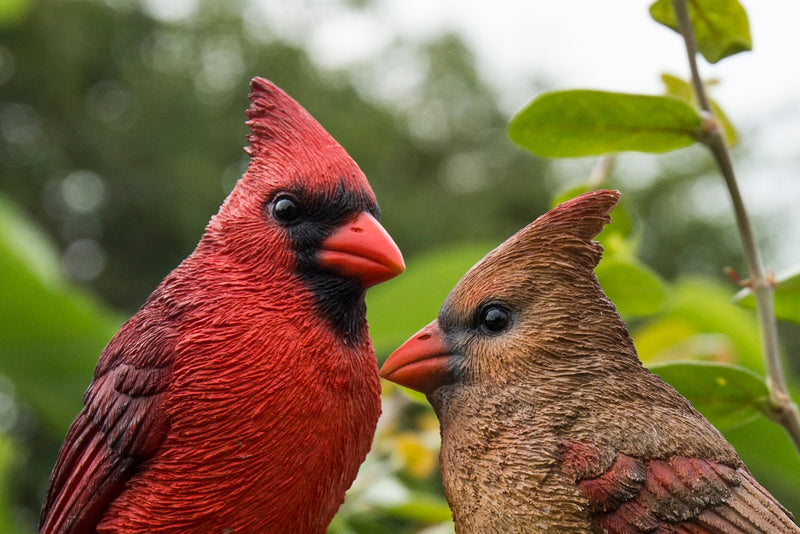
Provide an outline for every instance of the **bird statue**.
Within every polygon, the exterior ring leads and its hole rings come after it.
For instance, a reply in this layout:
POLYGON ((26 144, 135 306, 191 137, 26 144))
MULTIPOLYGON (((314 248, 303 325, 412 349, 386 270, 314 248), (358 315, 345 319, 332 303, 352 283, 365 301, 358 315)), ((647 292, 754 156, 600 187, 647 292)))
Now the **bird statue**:
POLYGON ((370 447, 380 411, 380 388, 377 365, 368 332, 364 297, 367 289, 404 271, 402 254, 380 223, 377 202, 364 174, 344 150, 298 103, 269 81, 255 77, 250 86, 248 169, 209 223, 195 250, 159 284, 138 312, 123 325, 101 353, 82 408, 69 429, 52 474, 41 517, 40 534, 143 534, 324 533, 370 447))
POLYGON ((381 370, 382 377, 426 394, 441 425, 441 469, 444 489, 458 534, 511 533, 697 534, 800 533, 791 516, 751 475, 731 445, 686 399, 641 364, 626 327, 593 273, 603 250, 593 239, 607 223, 620 195, 615 191, 600 190, 579 196, 554 208, 501 244, 468 271, 447 296, 437 317, 388 357, 381 370))

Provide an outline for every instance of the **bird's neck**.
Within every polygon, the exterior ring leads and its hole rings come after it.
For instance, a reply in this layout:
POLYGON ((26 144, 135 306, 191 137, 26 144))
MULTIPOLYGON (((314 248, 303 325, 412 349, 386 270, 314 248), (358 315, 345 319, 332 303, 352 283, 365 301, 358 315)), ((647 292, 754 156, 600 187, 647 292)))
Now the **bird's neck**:
POLYGON ((589 532, 591 526, 574 511, 580 495, 566 482, 558 466, 559 449, 557 423, 562 416, 567 421, 573 416, 569 413, 555 414, 556 408, 536 401, 529 390, 495 390, 480 388, 441 389, 436 392, 434 404, 442 429, 441 460, 445 493, 452 510, 458 533, 544 532, 550 524, 573 527, 559 532, 589 532))

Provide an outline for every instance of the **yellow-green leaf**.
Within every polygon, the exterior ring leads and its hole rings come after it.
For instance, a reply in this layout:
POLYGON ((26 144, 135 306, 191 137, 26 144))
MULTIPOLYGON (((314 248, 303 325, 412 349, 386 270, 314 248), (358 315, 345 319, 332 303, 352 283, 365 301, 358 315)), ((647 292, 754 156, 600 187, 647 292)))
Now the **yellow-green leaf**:
POLYGON ((652 366, 651 370, 660 376, 691 402, 715 426, 722 431, 741 425, 760 415, 770 415, 769 394, 764 378, 745 368, 726 364, 701 362, 674 362, 652 366))
POLYGON ((662 83, 664 84, 667 95, 672 96, 690 104, 694 105, 696 101, 694 96, 694 92, 691 84, 685 80, 676 76, 664 72, 661 76, 662 83))
POLYGON ((667 286, 656 273, 634 258, 618 258, 612 257, 602 261, 595 270, 598 279, 604 291, 617 308, 620 314, 630 317, 634 317, 652 315, 659 311, 667 296, 667 286))
POLYGON ((658 317, 654 321, 637 325, 632 334, 641 358, 644 362, 669 359, 675 360, 696 357, 737 364, 759 373, 764 373, 764 367, 758 325, 754 315, 731 302, 729 287, 713 279, 704 277, 681 277, 671 283, 668 299, 658 317))
POLYGON ((22 23, 33 8, 34 4, 33 0, 0 0, 0 28, 5 29, 12 28, 22 23))
MULTIPOLYGON (((689 0, 688 5, 689 16, 693 27, 698 50, 710 63, 715 63, 728 56, 753 49, 749 27, 749 23, 746 12, 738 0, 689 0)), ((658 0, 650 6, 650 14, 654 20, 674 30, 679 32, 671 0, 658 0)))
MULTIPOLYGON (((15 464, 17 454, 13 447, 12 442, 6 435, 0 432, 0 503, 7 503, 11 502, 11 479, 10 474, 12 466, 15 464)), ((0 531, 7 532, 13 532, 13 521, 11 516, 12 506, 0 506, 0 531)))
POLYGON ((438 495, 416 491, 410 494, 407 502, 398 505, 382 507, 385 512, 392 516, 408 520, 421 521, 429 523, 439 523, 451 519, 451 513, 446 501, 438 495))
MULTIPOLYGON (((670 74, 664 73, 661 78, 666 90, 666 94, 682 100, 696 108, 698 106, 692 85, 688 82, 680 78, 670 74)), ((738 141, 737 133, 731 122, 720 106, 713 99, 709 99, 713 113, 722 127, 727 144, 732 147, 736 145, 738 141)))

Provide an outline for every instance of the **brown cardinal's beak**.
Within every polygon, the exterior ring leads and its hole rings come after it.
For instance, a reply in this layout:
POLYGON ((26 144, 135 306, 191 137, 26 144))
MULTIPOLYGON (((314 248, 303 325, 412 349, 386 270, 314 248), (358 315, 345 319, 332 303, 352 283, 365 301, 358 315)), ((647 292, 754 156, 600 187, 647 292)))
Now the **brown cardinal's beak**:
POLYGON ((388 380, 423 393, 429 394, 441 386, 452 382, 450 363, 452 353, 448 350, 443 333, 436 319, 414 335, 390 355, 383 365, 379 375, 388 380))
POLYGON ((319 265, 323 268, 346 277, 356 279, 367 288, 395 277, 406 270, 401 252, 390 236, 375 218, 367 212, 362 212, 356 218, 342 225, 323 241, 318 256, 319 265))

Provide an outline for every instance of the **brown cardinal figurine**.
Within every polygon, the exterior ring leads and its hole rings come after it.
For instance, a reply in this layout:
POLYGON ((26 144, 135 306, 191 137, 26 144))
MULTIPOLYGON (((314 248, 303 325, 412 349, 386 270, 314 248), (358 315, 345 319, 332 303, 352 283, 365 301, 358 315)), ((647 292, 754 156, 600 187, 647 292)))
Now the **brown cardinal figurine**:
POLYGON ((688 533, 800 533, 787 511, 757 483, 722 435, 681 395, 641 365, 626 328, 592 272, 601 257, 602 247, 591 239, 605 226, 620 194, 614 191, 595 191, 563 203, 511 237, 472 268, 448 295, 437 318, 389 356, 380 373, 383 377, 426 394, 441 423, 441 462, 444 487, 458 533, 688 533))

